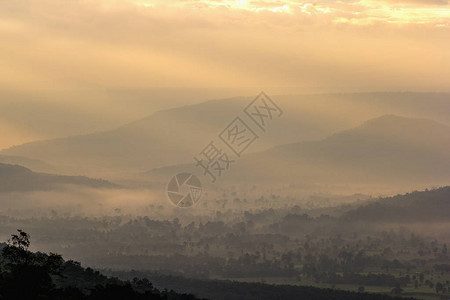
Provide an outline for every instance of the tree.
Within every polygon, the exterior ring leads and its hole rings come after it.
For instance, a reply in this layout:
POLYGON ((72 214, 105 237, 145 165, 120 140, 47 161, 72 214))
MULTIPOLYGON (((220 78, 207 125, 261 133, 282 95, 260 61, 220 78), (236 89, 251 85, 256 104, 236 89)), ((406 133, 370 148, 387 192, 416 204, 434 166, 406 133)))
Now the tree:
POLYGON ((435 287, 436 291, 436 293, 438 293, 442 291, 443 291, 443 284, 441 282, 437 282, 435 287))
POLYGON ((397 283, 396 287, 391 290, 391 293, 396 296, 400 296, 403 292, 403 290, 397 283))
POLYGON ((8 243, 6 243, 10 246, 14 246, 23 250, 28 250, 28 249, 30 245, 30 240, 29 242, 30 235, 25 232, 22 230, 18 229, 19 234, 18 235, 14 234, 12 234, 12 238, 8 240, 8 243))
POLYGON ((17 230, 19 234, 12 234, 10 239, 7 241, 7 245, 2 251, 2 256, 6 259, 7 263, 7 267, 11 267, 12 265, 16 265, 20 264, 27 265, 30 263, 30 253, 28 249, 30 245, 30 236, 25 232, 19 229, 17 230))
POLYGON ((392 289, 391 293, 396 296, 400 296, 403 292, 403 289, 399 287, 396 287, 392 289))

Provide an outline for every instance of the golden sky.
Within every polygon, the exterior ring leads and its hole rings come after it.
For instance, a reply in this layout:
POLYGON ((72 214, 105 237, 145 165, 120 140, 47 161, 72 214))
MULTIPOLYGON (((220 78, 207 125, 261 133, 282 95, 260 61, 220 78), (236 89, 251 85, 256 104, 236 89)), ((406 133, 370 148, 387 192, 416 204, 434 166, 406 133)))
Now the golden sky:
POLYGON ((2 2, 0 9, 0 91, 21 92, 41 90, 72 90, 83 89, 171 87, 192 88, 227 88, 292 92, 402 90, 448 91, 450 85, 450 27, 450 6, 446 0, 320 0, 312 2, 278 0, 274 1, 144 0, 16 0, 2 2))

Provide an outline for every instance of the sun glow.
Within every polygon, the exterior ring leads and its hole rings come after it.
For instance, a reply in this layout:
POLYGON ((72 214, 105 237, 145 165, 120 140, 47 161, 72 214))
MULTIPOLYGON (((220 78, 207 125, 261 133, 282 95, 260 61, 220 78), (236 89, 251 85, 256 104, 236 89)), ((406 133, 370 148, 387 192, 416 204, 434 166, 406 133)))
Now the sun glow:
POLYGON ((404 2, 381 0, 339 1, 327 1, 321 0, 313 2, 302 2, 289 0, 281 1, 266 1, 226 0, 222 1, 202 0, 195 1, 193 0, 168 2, 159 0, 147 0, 134 3, 142 7, 154 8, 161 7, 173 7, 185 9, 192 9, 198 11, 214 11, 219 10, 224 12, 245 11, 258 14, 265 13, 282 14, 289 15, 300 18, 313 18, 317 20, 335 24, 370 25, 378 23, 395 24, 430 24, 439 27, 448 27, 450 23, 450 6, 447 4, 436 4, 424 2, 420 5, 420 1, 404 2))

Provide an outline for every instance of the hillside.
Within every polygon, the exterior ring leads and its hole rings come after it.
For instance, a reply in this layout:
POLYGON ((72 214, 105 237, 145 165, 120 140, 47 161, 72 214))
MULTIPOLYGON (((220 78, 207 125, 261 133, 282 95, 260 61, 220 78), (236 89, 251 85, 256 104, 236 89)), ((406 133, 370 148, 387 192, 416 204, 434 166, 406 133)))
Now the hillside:
POLYGON ((45 162, 38 160, 30 159, 25 157, 17 156, 0 155, 0 163, 7 164, 15 164, 20 165, 38 172, 50 172, 50 173, 55 171, 55 167, 45 162))
POLYGON ((83 176, 65 176, 34 172, 22 166, 17 165, 3 164, 0 163, 0 192, 11 192, 16 191, 21 192, 26 191, 49 190, 62 187, 65 185, 73 185, 94 188, 114 188, 119 186, 104 180, 88 178, 83 176))
MULTIPOLYGON (((406 181, 415 180, 425 182, 450 179, 450 153, 444 149, 450 149, 450 127, 429 120, 405 118, 393 116, 384 116, 368 121, 359 127, 333 135, 321 141, 298 143, 280 146, 258 154, 250 155, 236 167, 242 173, 254 178, 263 177, 275 180, 283 178, 293 182, 299 178, 306 180, 316 180, 325 182, 375 182, 406 181)), ((237 175, 235 170, 231 176, 237 175)))
MULTIPOLYGON (((385 183, 390 184, 406 182, 433 183, 446 183, 450 178, 450 151, 450 127, 427 119, 420 119, 408 118, 391 115, 386 115, 368 121, 353 129, 340 132, 318 141, 296 143, 283 145, 258 153, 246 155, 235 163, 222 179, 227 182, 255 183, 261 180, 276 183, 290 183, 303 182, 327 184, 332 183, 385 183)), ((168 176, 182 170, 195 172, 199 172, 193 164, 174 166, 151 171, 147 174, 153 176, 168 176)))
POLYGON ((383 221, 394 222, 413 222, 430 221, 435 222, 450 221, 450 216, 448 213, 450 210, 450 185, 439 189, 423 191, 418 191, 406 194, 383 199, 377 201, 350 211, 341 216, 343 220, 352 221, 377 222, 383 221))
POLYGON ((79 170, 88 173, 94 169, 125 169, 125 170, 163 166, 172 163, 178 163, 187 160, 191 153, 196 153, 201 144, 219 131, 220 126, 227 124, 234 111, 238 111, 243 105, 241 101, 235 100, 212 101, 199 105, 194 105, 158 112, 150 116, 113 130, 85 135, 34 142, 10 148, 2 151, 3 154, 25 156, 45 160, 61 167, 65 170, 79 170))
POLYGON ((80 263, 73 261, 64 261, 60 255, 53 253, 48 254, 39 252, 35 253, 28 250, 29 244, 29 235, 19 230, 19 235, 14 235, 8 245, 0 245, 0 299, 7 299, 93 299, 167 299, 189 299, 193 300, 200 299, 192 295, 180 294, 173 291, 155 289, 149 281, 136 279, 127 282, 114 278, 109 278, 90 268, 81 267, 80 263))

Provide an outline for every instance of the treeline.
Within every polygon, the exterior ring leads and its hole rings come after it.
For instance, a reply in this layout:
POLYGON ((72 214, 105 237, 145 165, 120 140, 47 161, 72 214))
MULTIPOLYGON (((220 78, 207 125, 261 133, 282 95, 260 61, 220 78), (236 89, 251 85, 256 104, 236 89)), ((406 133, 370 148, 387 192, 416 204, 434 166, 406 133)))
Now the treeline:
POLYGON ((177 288, 177 291, 188 292, 208 298, 218 300, 271 300, 275 299, 306 300, 325 300, 329 299, 337 300, 341 299, 352 300, 380 300, 407 299, 409 298, 392 297, 387 295, 351 292, 335 289, 325 289, 308 286, 282 285, 275 285, 263 283, 253 283, 223 280, 207 280, 187 278, 179 276, 164 275, 154 272, 148 272, 132 271, 126 272, 122 271, 105 271, 109 273, 124 279, 138 277, 144 277, 148 278, 157 286, 165 286, 169 288, 177 288))
POLYGON ((371 274, 345 273, 341 275, 334 273, 322 273, 317 276, 318 281, 333 284, 348 284, 366 286, 377 286, 398 287, 396 286, 404 287, 411 282, 410 276, 408 275, 401 277, 396 277, 390 274, 371 274))

